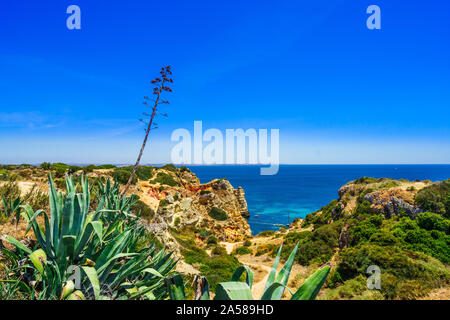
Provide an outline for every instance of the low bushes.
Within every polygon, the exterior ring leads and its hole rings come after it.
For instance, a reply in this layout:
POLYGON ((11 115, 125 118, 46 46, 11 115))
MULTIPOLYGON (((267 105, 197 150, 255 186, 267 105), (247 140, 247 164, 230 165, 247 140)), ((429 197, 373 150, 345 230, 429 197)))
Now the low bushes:
POLYGON ((153 181, 153 183, 159 183, 163 185, 166 185, 174 187, 174 186, 178 186, 179 184, 172 176, 166 173, 162 172, 158 172, 157 176, 156 177, 153 181))
POLYGON ((220 221, 224 221, 228 219, 228 217, 227 213, 223 210, 217 207, 213 207, 209 212, 209 216, 216 220, 220 221))
POLYGON ((253 250, 246 246, 242 246, 237 248, 233 251, 234 254, 239 255, 252 254, 253 252, 253 250))
POLYGON ((450 179, 428 186, 420 190, 415 197, 415 202, 421 206, 424 210, 433 212, 445 215, 448 218, 450 218, 450 179))
POLYGON ((138 200, 133 204, 132 208, 131 213, 136 214, 134 215, 140 216, 148 221, 152 220, 155 214, 154 210, 152 209, 146 204, 142 201, 141 200, 138 200))
MULTIPOLYGON (((126 184, 128 181, 130 177, 130 172, 124 169, 118 168, 119 169, 115 169, 112 173, 112 176, 115 182, 121 184, 126 184)), ((136 184, 138 180, 137 177, 138 176, 134 176, 132 180, 132 184, 136 184)))

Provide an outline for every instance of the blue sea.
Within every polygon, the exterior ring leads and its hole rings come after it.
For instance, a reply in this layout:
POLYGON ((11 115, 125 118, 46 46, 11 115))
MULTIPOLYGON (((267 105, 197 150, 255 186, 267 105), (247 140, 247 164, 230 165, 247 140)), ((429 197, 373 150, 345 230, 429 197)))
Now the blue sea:
POLYGON ((235 188, 242 186, 245 190, 250 216, 249 222, 253 235, 265 230, 277 230, 281 225, 285 225, 296 217, 303 218, 309 213, 314 212, 338 197, 337 192, 340 187, 348 182, 363 176, 379 178, 384 177, 398 179, 402 178, 410 180, 416 179, 436 181, 450 179, 450 165, 281 165, 278 174, 271 176, 260 176, 260 166, 245 165, 241 166, 227 166, 188 166, 198 177, 204 183, 216 178, 227 178, 235 188))

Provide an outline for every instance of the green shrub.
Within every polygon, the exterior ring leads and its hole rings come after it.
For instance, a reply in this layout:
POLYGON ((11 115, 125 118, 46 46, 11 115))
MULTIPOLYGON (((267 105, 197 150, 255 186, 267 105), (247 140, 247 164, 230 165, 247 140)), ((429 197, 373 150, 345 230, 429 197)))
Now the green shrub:
POLYGON ((237 255, 253 254, 253 250, 248 247, 244 246, 243 246, 236 248, 233 253, 237 255))
POLYGON ((446 217, 450 218, 450 179, 428 186, 420 190, 415 197, 415 202, 419 205, 425 210, 445 215, 446 217))
POLYGON ((208 280, 210 285, 210 289, 214 290, 217 284, 221 282, 228 281, 231 279, 235 269, 241 265, 237 258, 231 255, 224 254, 217 256, 211 257, 205 261, 203 265, 201 265, 199 269, 202 273, 208 280))
POLYGON ((211 191, 207 190, 201 190, 200 193, 200 195, 203 195, 211 193, 211 191))
POLYGON ((302 224, 302 227, 307 227, 312 224, 313 224, 315 229, 323 225, 330 223, 332 219, 332 211, 335 207, 337 203, 337 200, 333 200, 327 205, 321 208, 321 214, 317 214, 319 213, 319 211, 306 215, 306 216, 302 224))
POLYGON ((226 249, 223 247, 219 246, 215 246, 211 252, 214 255, 226 255, 227 253, 226 249))
POLYGON ((210 235, 210 231, 208 230, 203 229, 203 231, 202 229, 199 233, 199 237, 203 239, 205 239, 210 235))
POLYGON ((430 212, 424 212, 418 214, 415 221, 416 221, 419 227, 429 231, 434 230, 442 231, 446 233, 446 234, 450 234, 450 219, 447 219, 438 214, 437 214, 430 212))
POLYGON ((162 199, 161 201, 160 199, 159 206, 160 207, 164 207, 169 205, 169 203, 166 199, 162 199))
MULTIPOLYGON (((115 182, 121 184, 126 184, 128 181, 130 176, 130 172, 126 170, 120 168, 116 168, 111 174, 115 182)), ((132 180, 132 184, 136 184, 137 182, 137 178, 135 175, 132 180)))
POLYGON ((185 166, 181 166, 180 168, 180 172, 192 172, 185 166))
POLYGON ((275 231, 271 230, 267 230, 263 231, 258 234, 257 233, 257 237, 264 237, 273 236, 275 233, 275 231))
POLYGON ((244 246, 249 247, 250 247, 252 243, 251 242, 250 240, 245 240, 243 244, 244 246))
MULTIPOLYGON (((281 254, 282 259, 286 259, 298 241, 299 244, 299 248, 296 255, 296 261, 303 265, 309 265, 313 263, 322 264, 329 261, 338 245, 338 241, 341 228, 341 224, 339 222, 335 222, 328 225, 324 225, 312 231, 292 232, 289 233, 284 236, 284 243, 281 254)), ((271 255, 275 255, 274 251, 271 255)))
POLYGON ((158 171, 157 176, 153 181, 153 183, 159 183, 164 185, 173 186, 171 187, 177 186, 180 184, 176 181, 174 179, 171 175, 163 172, 159 172, 158 171))
POLYGON ((278 250, 278 246, 274 244, 270 244, 264 244, 260 246, 259 245, 255 254, 256 256, 260 256, 266 254, 272 255, 276 255, 276 254, 278 250))
POLYGON ((83 168, 79 166, 75 166, 73 165, 69 167, 69 171, 72 173, 74 173, 78 171, 83 169, 83 168))
POLYGON ((180 217, 176 217, 175 221, 174 222, 174 226, 178 226, 180 223, 181 222, 180 217))
POLYGON ((148 221, 152 220, 155 214, 154 210, 142 201, 140 200, 138 200, 133 204, 131 213, 136 214, 134 215, 139 215, 144 218, 148 221))
MULTIPOLYGON (((325 225, 311 232, 302 234, 305 238, 300 243, 296 258, 299 263, 303 265, 308 265, 312 263, 323 264, 329 261, 338 245, 338 241, 341 228, 339 223, 334 223, 329 225, 325 225)), ((286 250, 283 256, 287 257, 287 251, 286 250)))
POLYGON ((91 164, 92 165, 89 165, 83 168, 83 170, 85 173, 89 173, 93 172, 94 169, 96 169, 96 166, 91 164))
POLYGON ((210 211, 209 212, 209 216, 216 220, 220 221, 224 221, 228 219, 228 216, 226 212, 220 208, 216 207, 212 207, 210 211))
POLYGON ((97 169, 113 169, 117 168, 117 166, 109 164, 103 164, 105 165, 100 165, 95 168, 97 169))
POLYGON ((367 184, 376 183, 382 180, 376 178, 370 177, 362 177, 353 181, 354 184, 367 184))
POLYGON ((171 164, 167 164, 161 167, 161 169, 163 169, 173 172, 177 172, 177 167, 175 165, 171 164))
POLYGON ((41 163, 40 167, 45 170, 50 170, 51 168, 51 164, 47 162, 42 162, 44 163, 41 163))
POLYGON ((207 244, 216 244, 218 243, 218 239, 214 236, 209 236, 207 239, 207 244))
POLYGON ((415 220, 404 217, 396 224, 391 229, 393 235, 402 242, 404 248, 406 249, 423 252, 436 258, 445 263, 450 263, 450 237, 448 233, 448 228, 449 220, 432 213, 420 213, 415 220))
POLYGON ((399 242, 397 238, 390 233, 385 231, 379 231, 372 234, 369 240, 370 243, 376 244, 382 246, 390 246, 399 244, 399 242))
POLYGON ((149 166, 139 166, 136 171, 136 174, 140 180, 148 180, 152 178, 153 176, 153 174, 154 168, 149 166))
POLYGON ((381 246, 374 244, 364 244, 357 247, 343 249, 340 253, 340 262, 336 270, 342 282, 351 279, 361 274, 366 275, 367 268, 371 265, 376 265, 380 267, 382 273, 386 278, 385 280, 381 279, 382 287, 386 290, 383 294, 388 298, 392 298, 398 295, 396 286, 405 281, 412 280, 418 281, 423 285, 430 288, 447 284, 450 280, 450 273, 444 265, 435 259, 423 254, 401 249, 397 246, 381 246))

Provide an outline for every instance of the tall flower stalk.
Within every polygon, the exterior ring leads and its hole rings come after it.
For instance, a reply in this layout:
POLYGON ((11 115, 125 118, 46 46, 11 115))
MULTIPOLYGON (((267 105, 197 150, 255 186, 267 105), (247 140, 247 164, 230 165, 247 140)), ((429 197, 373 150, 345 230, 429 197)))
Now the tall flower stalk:
POLYGON ((167 117, 167 114, 158 112, 158 106, 161 104, 167 104, 170 102, 167 100, 163 100, 161 96, 163 92, 172 92, 172 89, 167 85, 173 83, 173 79, 169 77, 172 76, 171 65, 161 68, 160 77, 156 77, 151 83, 156 86, 153 89, 154 100, 146 96, 145 95, 143 104, 152 108, 151 114, 143 113, 144 116, 149 117, 149 121, 147 122, 141 118, 140 121, 145 123, 147 126, 145 135, 144 140, 135 164, 129 178, 127 183, 121 194, 123 196, 128 190, 132 182, 133 178, 140 163, 149 135, 150 131, 153 129, 157 129, 157 123, 154 122, 154 118, 158 115, 161 115, 167 117), (153 103, 149 103, 150 100, 153 103))

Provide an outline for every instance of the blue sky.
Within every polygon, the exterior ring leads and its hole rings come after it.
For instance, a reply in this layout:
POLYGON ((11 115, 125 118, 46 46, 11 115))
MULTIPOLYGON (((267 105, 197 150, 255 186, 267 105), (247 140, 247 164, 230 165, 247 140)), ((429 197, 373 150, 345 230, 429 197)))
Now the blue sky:
POLYGON ((169 161, 171 148, 170 133, 177 128, 193 129, 193 120, 202 120, 204 128, 278 128, 280 132, 280 163, 450 163, 450 36, 450 2, 437 0, 423 1, 281 1, 102 1, 17 1, 3 4, 0 18, 0 163, 39 163, 43 161, 81 163, 134 163, 144 132, 143 124, 138 121, 143 110, 142 97, 152 93, 150 81, 163 65, 171 64, 174 72, 173 94, 167 96, 172 104, 163 109, 170 117, 158 120, 160 129, 154 131, 143 157, 143 163, 160 163, 169 161), (71 3, 81 7, 81 30, 67 30, 66 25, 66 9, 71 3), (371 3, 381 7, 381 30, 368 30, 366 9, 371 3))

